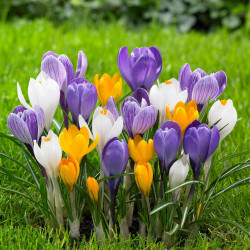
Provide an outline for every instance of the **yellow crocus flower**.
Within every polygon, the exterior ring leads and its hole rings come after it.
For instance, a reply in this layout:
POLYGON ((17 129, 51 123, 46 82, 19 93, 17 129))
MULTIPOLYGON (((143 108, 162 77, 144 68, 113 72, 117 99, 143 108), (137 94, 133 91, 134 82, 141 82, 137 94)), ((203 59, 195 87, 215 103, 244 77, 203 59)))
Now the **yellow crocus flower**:
POLYGON ((74 185, 77 181, 79 174, 79 164, 76 160, 63 158, 60 163, 59 166, 60 171, 60 175, 65 185, 66 185, 70 192, 72 192, 74 189, 74 185))
POLYGON ((87 189, 90 197, 93 203, 95 202, 98 203, 98 199, 99 187, 98 182, 96 181, 97 180, 91 177, 88 177, 87 181, 86 182, 87 189))
POLYGON ((75 125, 71 125, 69 129, 64 128, 60 135, 59 136, 59 143, 63 151, 67 154, 69 158, 77 160, 79 164, 80 164, 82 157, 86 154, 92 151, 97 145, 99 138, 97 134, 96 137, 92 144, 89 147, 89 132, 87 128, 83 127, 79 130, 75 125))
POLYGON ((146 163, 137 163, 135 169, 135 180, 138 187, 141 192, 145 197, 149 196, 151 186, 153 178, 153 172, 151 164, 148 162, 146 163))
POLYGON ((100 79, 98 74, 95 75, 94 80, 94 84, 97 90, 97 93, 102 105, 102 107, 105 107, 109 98, 112 96, 115 100, 116 101, 118 101, 122 93, 122 80, 120 76, 116 73, 112 77, 106 73, 105 74, 104 73, 100 79))
POLYGON ((153 157, 155 153, 153 142, 153 140, 151 139, 149 139, 148 144, 145 140, 144 141, 140 135, 136 135, 133 140, 131 137, 128 142, 128 145, 129 153, 131 157, 135 163, 142 162, 150 162, 153 157))
POLYGON ((166 108, 166 114, 169 120, 170 120, 174 121, 178 123, 181 129, 182 133, 182 137, 183 137, 185 130, 188 125, 195 120, 199 118, 199 113, 197 109, 197 106, 194 100, 191 100, 185 107, 185 104, 181 101, 177 103, 174 110, 173 115, 171 113, 168 106, 166 108))

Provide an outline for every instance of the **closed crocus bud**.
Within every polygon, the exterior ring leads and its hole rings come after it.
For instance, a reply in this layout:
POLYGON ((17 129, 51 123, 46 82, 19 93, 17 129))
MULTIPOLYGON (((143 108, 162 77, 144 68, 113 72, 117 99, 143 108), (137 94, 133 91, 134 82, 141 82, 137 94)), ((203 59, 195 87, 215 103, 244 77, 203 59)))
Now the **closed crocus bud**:
POLYGON ((60 175, 64 183, 67 187, 70 192, 73 192, 74 188, 75 183, 76 184, 79 174, 80 169, 79 168, 79 164, 76 160, 63 158, 61 161, 59 166, 60 170, 60 175))
POLYGON ((98 203, 98 199, 99 187, 98 182, 96 181, 97 180, 91 177, 88 177, 87 182, 86 180, 86 184, 88 192, 88 193, 93 203, 98 203))
POLYGON ((67 103, 72 115, 74 123, 78 126, 78 118, 80 114, 85 120, 89 120, 88 119, 94 109, 96 105, 97 99, 97 93, 96 88, 93 84, 89 83, 86 79, 82 78, 75 78, 70 84, 67 89, 67 92, 66 97, 67 103))
POLYGON ((45 127, 47 131, 49 131, 51 126, 52 121, 56 110, 59 103, 60 95, 60 90, 58 84, 52 79, 44 72, 41 72, 36 79, 31 78, 29 83, 28 90, 28 94, 30 102, 32 106, 32 107, 29 106, 25 100, 20 87, 18 83, 17 84, 17 90, 19 99, 22 104, 28 109, 33 109, 31 108, 37 106, 41 107, 44 112, 45 118, 45 127), (49 96, 50 98, 47 97, 49 96))
POLYGON ((174 163, 171 167, 169 173, 169 184, 171 189, 176 187, 180 185, 185 181, 189 171, 189 155, 184 155, 183 157, 175 162, 174 163))
POLYGON ((46 170, 47 175, 52 179, 56 179, 58 177, 59 173, 59 164, 61 160, 62 156, 62 151, 58 141, 58 138, 56 134, 55 135, 51 129, 46 137, 42 136, 41 140, 41 144, 40 148, 35 140, 34 143, 34 154, 37 160, 46 170))
POLYGON ((95 75, 94 80, 94 84, 96 87, 99 99, 100 99, 103 108, 104 107, 107 105, 108 100, 110 97, 111 96, 116 100, 114 101, 118 101, 122 93, 122 80, 120 76, 116 73, 112 77, 106 73, 105 74, 104 73, 100 79, 98 74, 95 75))
POLYGON ((180 127, 176 122, 170 121, 166 121, 156 132, 154 136, 154 147, 157 155, 160 161, 161 171, 165 170, 167 175, 168 175, 170 167, 175 160, 176 158, 177 152, 179 148, 181 140, 181 131, 180 127))
POLYGON ((151 186, 153 178, 153 172, 151 164, 148 162, 146 163, 137 163, 135 167, 135 180, 138 187, 141 192, 145 197, 149 196, 151 186))
POLYGON ((69 158, 77 160, 79 164, 80 163, 83 156, 87 154, 93 150, 97 145, 99 138, 97 134, 96 137, 91 145, 89 147, 89 132, 87 128, 83 127, 79 130, 75 125, 71 125, 69 129, 64 128, 63 130, 59 136, 59 143, 63 151, 67 154, 69 158))
POLYGON ((210 126, 216 125, 220 132, 220 141, 224 139, 233 129, 237 121, 237 112, 233 105, 233 104, 232 100, 228 99, 230 100, 223 100, 219 101, 219 100, 214 103, 211 108, 208 115, 208 121, 210 126))
POLYGON ((38 141, 39 140, 44 129, 45 118, 43 110, 39 107, 35 106, 33 111, 33 109, 28 109, 24 107, 18 105, 8 117, 7 121, 8 127, 11 132, 14 136, 16 138, 28 146, 32 148, 33 148, 33 142, 34 140, 38 141))
POLYGON ((120 106, 122 116, 124 121, 124 129, 127 133, 129 137, 134 138, 134 136, 138 134, 142 135, 143 134, 150 128, 155 124, 157 117, 157 109, 149 103, 149 98, 147 92, 143 89, 141 88, 136 90, 132 96, 128 97, 122 102, 121 107, 120 106))
POLYGON ((176 105, 179 101, 185 103, 187 99, 187 90, 181 91, 180 85, 178 81, 176 79, 172 78, 172 79, 165 81, 165 82, 158 85, 159 86, 155 85, 151 88, 149 96, 151 104, 155 106, 159 111, 160 115, 160 122, 159 120, 160 125, 164 123, 167 119, 166 114, 166 108, 168 105, 170 113, 171 112, 173 112, 176 105))
POLYGON ((199 112, 203 107, 207 105, 208 100, 210 99, 210 101, 215 100, 224 90, 226 86, 227 82, 227 77, 225 72, 221 71, 208 75, 205 71, 199 68, 192 72, 190 68, 189 64, 185 63, 182 67, 179 72, 179 79, 180 85, 182 90, 188 90, 188 101, 194 100, 198 106, 199 112))
POLYGON ((148 91, 149 91, 152 86, 156 81, 161 73, 162 67, 162 59, 161 55, 159 51, 156 47, 148 47, 134 48, 130 56, 129 55, 127 47, 122 47, 119 51, 117 60, 119 69, 122 76, 130 87, 132 91, 134 91, 139 88, 143 88, 148 91))
POLYGON ((166 107, 166 112, 168 119, 174 121, 178 123, 181 129, 182 133, 182 139, 186 128, 190 123, 199 118, 199 113, 197 109, 197 105, 196 105, 195 101, 191 100, 185 107, 185 105, 182 101, 178 102, 174 110, 173 115, 171 114, 169 106, 166 107))
POLYGON ((212 130, 205 124, 201 124, 197 119, 188 126, 185 132, 183 140, 183 147, 185 154, 189 154, 190 162, 193 172, 195 181, 199 178, 201 167, 201 161, 203 165, 210 155, 211 156, 216 149, 219 143, 220 134, 218 129, 215 125, 212 130))
MULTIPOLYGON (((97 107, 94 113, 92 121, 92 126, 93 136, 88 127, 89 134, 91 139, 95 138, 98 134, 99 138, 97 148, 100 156, 102 153, 103 149, 105 145, 108 141, 109 140, 120 135, 123 129, 123 120, 121 116, 120 116, 115 120, 114 116, 113 115, 109 110, 101 108, 102 107, 97 107)), ((85 120, 80 115, 79 120, 80 127, 85 126, 87 127, 87 124, 85 120)))
POLYGON ((135 163, 142 162, 150 162, 153 157, 155 153, 153 141, 152 139, 149 139, 148 143, 145 141, 144 141, 140 135, 136 135, 134 139, 130 138, 128 142, 128 145, 129 153, 131 157, 135 163))

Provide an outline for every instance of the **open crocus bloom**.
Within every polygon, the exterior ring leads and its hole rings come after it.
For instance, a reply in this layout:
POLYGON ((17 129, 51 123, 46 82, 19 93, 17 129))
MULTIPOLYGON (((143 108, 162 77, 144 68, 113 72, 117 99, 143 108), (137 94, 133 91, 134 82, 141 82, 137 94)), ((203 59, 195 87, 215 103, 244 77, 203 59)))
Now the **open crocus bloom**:
POLYGON ((59 103, 60 93, 59 85, 44 72, 41 72, 37 77, 36 79, 31 78, 29 82, 28 89, 28 94, 30 102, 32 106, 32 107, 27 103, 22 93, 19 83, 17 83, 17 89, 18 97, 23 106, 27 108, 27 109, 31 109, 37 106, 41 107, 44 112, 45 118, 45 127, 47 131, 49 131, 55 112, 59 103))
POLYGON ((166 108, 168 105, 170 112, 173 112, 176 105, 179 101, 185 103, 187 99, 187 90, 181 91, 179 82, 175 79, 173 78, 169 80, 162 83, 157 86, 158 85, 155 85, 151 88, 149 96, 151 104, 155 106, 159 111, 160 115, 160 119, 159 123, 160 125, 164 123, 167 119, 166 118, 166 108))
POLYGON ((161 73, 162 67, 162 59, 161 55, 159 51, 156 47, 152 46, 153 47, 146 47, 136 48, 132 51, 130 57, 129 55, 127 47, 123 47, 119 50, 117 59, 120 72, 122 76, 130 87, 132 91, 134 91, 139 88, 143 88, 149 91, 152 86, 156 81, 161 73))
POLYGON ((215 125, 212 130, 205 124, 201 124, 197 119, 188 126, 185 132, 183 140, 183 147, 185 154, 189 154, 190 159, 190 163, 192 168, 195 180, 197 180, 200 174, 201 168, 201 162, 204 164, 207 159, 213 154, 217 147, 219 143, 219 138, 220 136, 218 128, 215 125))
POLYGON ((41 140, 41 144, 40 148, 35 140, 34 143, 34 154, 37 160, 46 170, 47 175, 52 179, 56 179, 58 177, 59 173, 59 164, 61 160, 62 156, 62 151, 58 141, 58 138, 56 134, 55 135, 51 129, 46 137, 42 136, 41 140))
POLYGON ((59 136, 59 143, 63 151, 67 154, 69 158, 77 160, 79 164, 80 163, 83 156, 94 150, 97 145, 99 138, 97 134, 92 144, 89 147, 89 139, 90 137, 88 129, 85 127, 81 127, 80 131, 75 125, 71 125, 69 129, 64 128, 63 130, 59 136))
POLYGON ((148 162, 146 163, 137 163, 135 167, 135 177, 136 183, 138 187, 141 192, 145 197, 149 196, 151 186, 153 178, 153 172, 151 164, 148 162))
POLYGON ((138 134, 142 135, 143 134, 150 128, 155 124, 157 117, 157 109, 152 105, 150 105, 148 95, 145 89, 140 88, 136 90, 132 96, 128 97, 122 102, 121 107, 120 106, 122 116, 124 121, 124 129, 127 133, 129 137, 134 138, 134 136, 138 134))
POLYGON ((208 121, 210 126, 214 125, 215 123, 216 127, 220 130, 220 141, 224 139, 233 129, 237 121, 237 112, 233 105, 233 104, 232 100, 228 99, 230 100, 219 100, 214 103, 211 108, 208 115, 208 121))
POLYGON ((140 135, 136 135, 133 140, 131 137, 128 142, 129 153, 131 157, 135 163, 142 162, 150 162, 153 157, 155 153, 153 141, 152 139, 149 139, 148 143, 145 141, 144 141, 140 135))
POLYGON ((115 100, 116 101, 118 101, 122 93, 122 80, 120 76, 116 73, 112 77, 106 73, 105 74, 104 73, 100 79, 98 74, 95 75, 94 80, 94 84, 96 87, 98 96, 101 102, 103 108, 104 107, 105 107, 111 95, 115 100))
POLYGON ((12 113, 9 115, 7 121, 8 127, 11 132, 14 136, 16 138, 20 141, 22 142, 31 149, 33 148, 33 142, 34 140, 39 141, 40 138, 44 129, 44 125, 45 121, 44 114, 43 110, 39 107, 35 105, 34 110, 28 109, 24 107, 20 106, 16 106, 12 113))
POLYGON ((182 67, 179 72, 179 76, 178 76, 181 88, 183 90, 188 89, 188 101, 194 100, 198 106, 199 112, 205 106, 206 106, 209 99, 211 101, 216 99, 223 92, 226 87, 227 81, 227 77, 224 71, 219 71, 213 74, 208 75, 205 71, 199 68, 192 72, 190 68, 189 64, 185 63, 182 67))
POLYGON ((99 187, 98 182, 96 181, 97 180, 91 177, 88 177, 87 182, 86 180, 86 185, 88 192, 89 195, 93 203, 98 203, 98 199, 99 187))
POLYGON ((191 100, 185 107, 185 105, 182 101, 178 102, 174 110, 173 115, 171 114, 170 109, 167 105, 166 109, 166 113, 169 120, 172 120, 178 123, 181 129, 182 133, 182 139, 187 126, 193 121, 199 118, 199 114, 197 108, 197 106, 194 100, 191 100))
POLYGON ((70 192, 72 192, 74 189, 74 184, 76 184, 79 174, 79 172, 80 170, 78 161, 71 159, 69 159, 63 158, 60 163, 59 167, 60 171, 60 175, 64 183, 67 187, 70 192))
POLYGON ((97 107, 94 113, 92 123, 92 127, 93 135, 90 131, 86 122, 81 115, 80 117, 79 115, 79 121, 80 127, 84 126, 88 128, 89 134, 91 139, 95 138, 98 134, 99 140, 97 148, 100 156, 102 153, 102 151, 107 141, 115 137, 117 137, 121 134, 123 127, 123 120, 121 116, 116 119, 118 120, 115 120, 113 114, 108 110, 101 107, 97 107))

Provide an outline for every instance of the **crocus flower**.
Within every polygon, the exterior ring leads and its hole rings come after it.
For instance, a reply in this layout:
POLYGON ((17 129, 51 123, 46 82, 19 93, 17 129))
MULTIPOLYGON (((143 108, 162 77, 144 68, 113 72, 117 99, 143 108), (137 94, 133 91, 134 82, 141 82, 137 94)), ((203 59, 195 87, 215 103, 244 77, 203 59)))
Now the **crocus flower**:
POLYGON ((201 168, 201 166, 200 161, 204 164, 207 158, 212 155, 214 151, 215 151, 219 143, 219 138, 220 136, 218 128, 215 125, 212 130, 205 124, 201 124, 198 120, 195 120, 188 126, 185 132, 183 140, 183 147, 185 154, 189 154, 190 160, 190 164, 191 164, 194 176, 194 179, 197 180, 200 174, 201 168))
POLYGON ((214 103, 210 109, 208 116, 208 121, 210 126, 214 125, 215 123, 216 127, 220 130, 220 141, 224 139, 233 129, 237 121, 237 112, 233 105, 233 104, 232 100, 228 99, 230 100, 223 100, 219 101, 219 100, 214 103))
POLYGON ((47 175, 52 179, 56 179, 58 177, 59 173, 59 164, 61 160, 62 156, 62 151, 58 141, 58 138, 56 134, 55 135, 51 129, 46 137, 42 136, 41 142, 41 146, 39 147, 36 140, 35 142, 34 140, 34 154, 37 160, 46 170, 47 175))
POLYGON ((44 112, 45 118, 45 127, 47 131, 49 131, 51 126, 51 123, 53 119, 55 112, 59 103, 60 93, 59 85, 44 72, 41 72, 37 77, 36 79, 31 78, 29 82, 28 90, 28 94, 31 105, 27 104, 27 103, 23 95, 19 84, 17 82, 17 91, 19 99, 23 106, 27 108, 28 109, 33 109, 31 108, 37 106, 41 107, 44 112))
POLYGON ((174 110, 173 115, 171 114, 170 109, 167 105, 166 110, 166 114, 169 120, 172 120, 178 123, 181 129, 182 133, 182 139, 187 126, 193 121, 199 118, 199 113, 197 109, 197 105, 196 105, 195 101, 191 100, 185 107, 185 105, 182 101, 178 102, 174 110))
POLYGON ((149 196, 151 186, 153 178, 153 172, 151 164, 148 162, 146 163, 137 163, 135 167, 135 180, 138 187, 141 192, 145 197, 149 196))
POLYGON ((135 97, 131 96, 126 98, 122 103, 120 109, 121 109, 121 113, 124 121, 124 128, 127 133, 129 137, 134 138, 134 136, 138 134, 142 135, 143 134, 150 128, 155 124, 157 117, 157 110, 154 106, 150 105, 148 96, 147 92, 143 89, 137 89, 135 92, 135 97))
POLYGON ((106 109, 110 111, 112 114, 115 120, 116 120, 120 117, 117 107, 116 103, 113 97, 111 96, 108 100, 106 107, 106 109))
POLYGON ((89 120, 88 119, 95 107, 97 100, 97 93, 96 88, 93 84, 89 83, 86 79, 82 78, 75 78, 70 84, 67 89, 66 100, 67 98, 67 103, 73 117, 73 120, 76 125, 78 125, 78 118, 80 114, 85 120, 89 120))
POLYGON ((227 77, 224 71, 219 71, 213 74, 207 75, 206 72, 199 68, 192 72, 190 68, 189 64, 185 63, 182 67, 179 72, 179 76, 178 76, 181 88, 183 90, 188 89, 188 101, 193 100, 197 103, 199 111, 205 106, 207 105, 208 100, 212 101, 222 94, 225 88, 227 83, 227 77))
POLYGON ((151 104, 155 106, 159 111, 160 115, 160 122, 159 120, 160 125, 164 123, 167 119, 166 114, 166 108, 168 105, 170 112, 173 112, 176 105, 180 100, 184 103, 185 103, 187 99, 187 90, 181 91, 179 82, 176 79, 172 78, 172 79, 165 81, 165 82, 158 85, 159 86, 155 85, 151 88, 149 95, 151 104))
POLYGON ((81 51, 79 51, 78 56, 78 60, 77 65, 76 72, 74 72, 74 69, 72 64, 70 60, 67 56, 62 54, 60 56, 55 53, 51 51, 48 51, 43 57, 41 65, 41 71, 44 71, 46 73, 53 79, 57 82, 59 86, 61 91, 60 96, 60 104, 65 113, 64 114, 64 123, 67 129, 68 127, 68 119, 66 114, 68 114, 68 107, 66 101, 66 93, 67 87, 71 82, 74 78, 79 78, 83 77, 86 71, 87 67, 87 59, 85 54, 81 51))
POLYGON ((71 159, 69 159, 63 158, 60 163, 59 167, 60 171, 60 175, 64 183, 67 187, 70 192, 73 192, 74 188, 74 184, 76 184, 79 174, 79 172, 80 170, 78 161, 71 159))
POLYGON ((88 177, 87 182, 86 180, 86 185, 88 192, 89 196, 91 199, 93 203, 98 203, 98 199, 99 187, 98 182, 96 181, 97 180, 91 177, 88 177))
POLYGON ((131 157, 135 163, 142 162, 150 162, 153 157, 155 153, 153 141, 152 139, 149 139, 148 143, 142 139, 143 138, 139 135, 136 135, 133 140, 131 137, 128 142, 128 145, 129 153, 131 157))
POLYGON ((152 86, 156 81, 161 73, 162 67, 162 59, 161 55, 159 51, 156 47, 148 47, 134 48, 130 56, 129 55, 127 47, 122 47, 119 51, 117 60, 119 69, 122 76, 130 87, 132 91, 134 91, 139 88, 143 88, 149 91, 152 86))
POLYGON ((107 141, 115 137, 117 137, 121 134, 123 127, 123 120, 121 116, 116 120, 114 118, 112 113, 108 110, 101 107, 97 107, 94 113, 92 121, 92 127, 93 135, 90 131, 85 120, 80 115, 79 120, 80 127, 84 126, 88 128, 89 133, 91 139, 96 137, 98 134, 99 138, 99 139, 97 148, 100 156, 107 141))
POLYGON ((104 73, 100 79, 98 74, 95 75, 94 80, 94 84, 96 87, 99 99, 100 99, 103 108, 104 107, 105 107, 110 96, 111 96, 116 100, 114 101, 118 101, 122 93, 122 80, 120 76, 116 73, 112 77, 106 73, 105 74, 104 73))
POLYGON ((164 172, 165 170, 167 175, 168 175, 170 167, 176 158, 177 152, 180 145, 181 139, 181 131, 180 127, 176 122, 172 121, 166 121, 156 132, 154 136, 154 146, 156 153, 158 156, 160 163, 162 173, 164 169, 164 172))
POLYGON ((176 187, 182 184, 185 180, 188 174, 189 170, 189 155, 184 155, 184 156, 176 161, 171 167, 169 173, 169 185, 171 189, 176 187))
POLYGON ((97 134, 96 137, 91 145, 89 147, 89 132, 87 128, 83 127, 79 130, 75 125, 71 125, 69 129, 64 128, 60 135, 59 136, 59 143, 63 151, 67 154, 69 158, 76 160, 80 163, 83 156, 87 154, 93 150, 97 145, 99 138, 97 134))
POLYGON ((39 140, 44 129, 44 127, 45 119, 43 110, 39 107, 35 106, 33 111, 33 109, 28 109, 24 107, 20 106, 16 106, 12 113, 9 115, 7 121, 8 127, 11 132, 14 136, 16 138, 20 141, 22 142, 31 149, 33 148, 33 142, 34 140, 39 141, 39 140))
MULTIPOLYGON (((107 177, 111 177, 111 176, 123 174, 126 168, 128 162, 129 156, 128 147, 125 141, 124 140, 120 141, 117 137, 108 141, 103 150, 101 160, 103 169, 106 176, 107 177)), ((111 206, 111 215, 113 223, 114 223, 115 217, 114 213, 115 205, 115 200, 122 177, 116 177, 118 178, 114 178, 108 179, 108 185, 110 190, 111 206)))

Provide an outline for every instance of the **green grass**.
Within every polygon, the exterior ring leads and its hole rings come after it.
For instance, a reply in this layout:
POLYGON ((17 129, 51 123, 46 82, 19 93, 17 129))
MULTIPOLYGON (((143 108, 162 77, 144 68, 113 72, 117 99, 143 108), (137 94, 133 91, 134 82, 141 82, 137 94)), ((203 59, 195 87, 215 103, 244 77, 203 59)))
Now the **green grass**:
MULTIPOLYGON (((96 73, 102 74, 106 72, 112 74, 119 71, 116 61, 118 51, 120 47, 126 45, 130 51, 135 47, 157 45, 163 57, 163 67, 160 82, 173 77, 177 78, 180 67, 188 61, 192 69, 199 67, 210 73, 220 70, 224 70, 228 77, 228 85, 220 99, 232 99, 237 110, 240 119, 231 135, 227 137, 216 151, 215 159, 220 159, 228 155, 249 150, 250 122, 249 123, 250 111, 249 107, 250 51, 249 34, 242 29, 232 33, 222 30, 209 34, 204 34, 193 32, 185 34, 178 34, 175 30, 154 25, 147 26, 135 29, 128 29, 121 23, 100 23, 96 25, 91 25, 66 23, 59 27, 55 27, 49 22, 42 20, 37 20, 33 22, 21 21, 14 23, 0 23, 0 112, 0 132, 9 133, 6 123, 7 116, 19 102, 16 93, 16 82, 18 81, 22 87, 25 96, 27 97, 27 88, 30 76, 34 78, 39 74, 41 59, 44 53, 49 50, 68 55, 76 67, 76 63, 78 50, 82 49, 86 54, 88 59, 88 68, 86 78, 92 81, 96 73)), ((28 201, 17 195, 0 191, 0 243, 1 249, 40 249, 69 248, 71 244, 67 232, 61 240, 58 234, 52 237, 51 229, 43 228, 44 222, 40 215, 39 210, 28 201)), ((230 225, 210 222, 201 226, 202 232, 182 244, 188 249, 194 249, 239 248, 246 249, 250 242, 248 237, 238 229, 230 225)), ((210 209, 210 216, 236 221, 246 228, 250 229, 249 210, 249 187, 243 186, 232 190, 220 197, 210 209)), ((151 248, 166 248, 163 244, 154 242, 150 239, 144 240, 137 237, 135 240, 104 242, 104 246, 116 249, 121 248, 141 247, 145 244, 151 248)), ((0 144, 0 151, 10 155, 24 162, 17 149, 2 138, 0 144)), ((0 158, 0 164, 10 169, 18 176, 24 177, 22 169, 6 160, 0 158)), ((226 186, 249 175, 249 171, 245 170, 234 175, 219 187, 226 186)), ((0 175, 0 185, 10 188, 18 188, 6 176, 0 175)), ((94 240, 87 243, 84 238, 77 246, 98 248, 98 243, 94 240)), ((218 176, 224 165, 220 163, 212 169, 212 180, 218 176)), ((236 162, 250 156, 249 154, 234 160, 236 162)), ((124 82, 124 94, 129 90, 124 82)), ((41 198, 37 194, 37 199, 41 198)))

